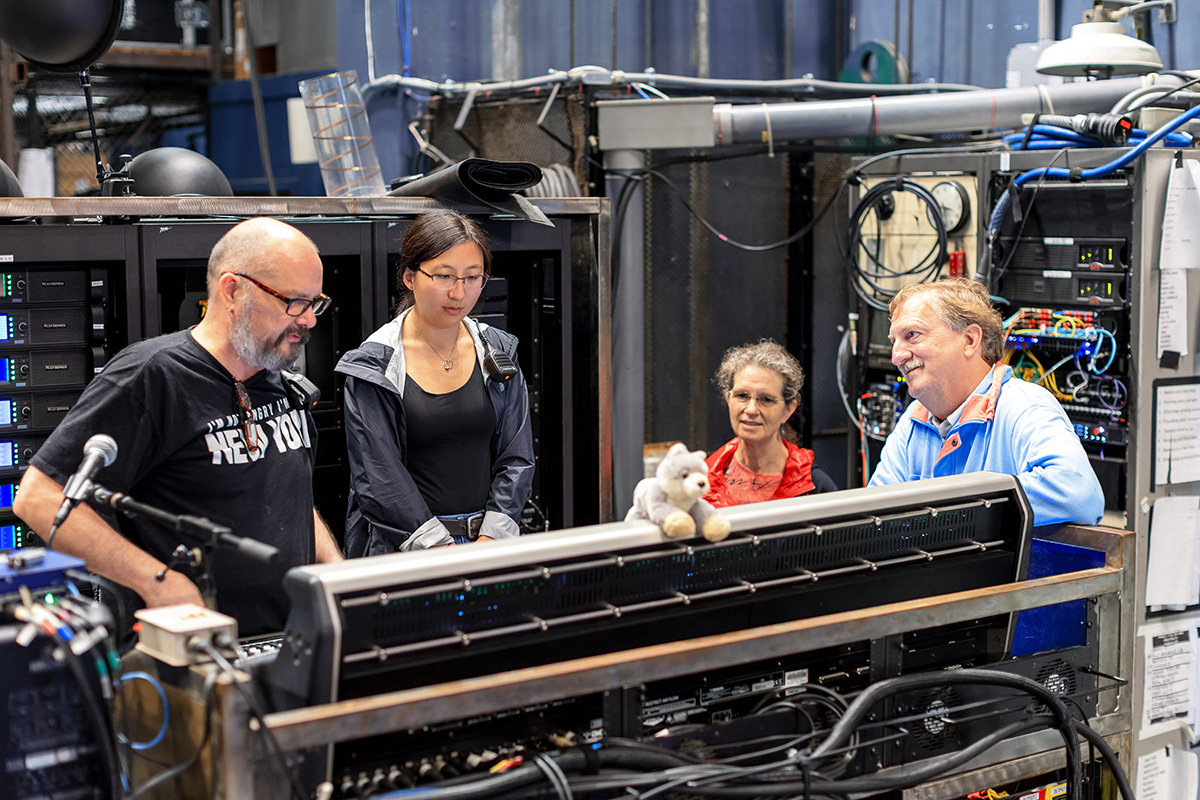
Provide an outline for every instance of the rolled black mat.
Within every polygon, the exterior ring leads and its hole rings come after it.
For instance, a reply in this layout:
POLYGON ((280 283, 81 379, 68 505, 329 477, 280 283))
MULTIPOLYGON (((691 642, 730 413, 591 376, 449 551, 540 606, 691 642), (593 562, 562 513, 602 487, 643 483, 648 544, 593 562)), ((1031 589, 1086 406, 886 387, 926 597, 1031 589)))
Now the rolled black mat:
POLYGON ((414 196, 434 198, 456 209, 466 211, 501 211, 535 223, 554 226, 544 213, 526 198, 516 193, 542 181, 542 171, 537 165, 524 162, 505 162, 476 158, 468 158, 433 173, 414 180, 388 192, 389 196, 414 196))

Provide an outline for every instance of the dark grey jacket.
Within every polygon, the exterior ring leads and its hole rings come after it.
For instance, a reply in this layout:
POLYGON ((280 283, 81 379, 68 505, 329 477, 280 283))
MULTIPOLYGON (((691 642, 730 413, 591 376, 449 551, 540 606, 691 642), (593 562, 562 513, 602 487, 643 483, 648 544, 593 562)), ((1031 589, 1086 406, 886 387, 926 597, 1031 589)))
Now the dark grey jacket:
MULTIPOLYGON (((403 397, 405 374, 401 329, 404 313, 375 332, 358 348, 345 354, 335 369, 347 377, 344 394, 347 446, 351 475, 346 522, 345 547, 351 557, 440 546, 452 542, 448 530, 429 510, 406 467, 406 424, 403 397)), ((484 350, 481 337, 516 361, 517 337, 468 318, 465 323, 475 340, 477 356, 496 415, 496 426, 492 440, 492 481, 480 535, 498 539, 519 535, 517 520, 528 497, 533 477, 534 457, 527 388, 522 372, 505 382, 491 379, 483 366, 484 350)))

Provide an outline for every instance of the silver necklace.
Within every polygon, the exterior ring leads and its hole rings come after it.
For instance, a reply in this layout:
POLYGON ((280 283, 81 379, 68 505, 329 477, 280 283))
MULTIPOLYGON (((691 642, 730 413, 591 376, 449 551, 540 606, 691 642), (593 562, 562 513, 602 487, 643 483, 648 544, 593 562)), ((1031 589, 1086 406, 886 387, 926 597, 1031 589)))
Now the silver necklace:
POLYGON ((425 342, 438 358, 442 360, 442 365, 445 370, 450 371, 454 366, 454 362, 453 357, 455 354, 457 346, 457 330, 455 340, 450 353, 449 357, 442 357, 424 335, 420 331, 414 323, 413 329, 421 339, 425 342))

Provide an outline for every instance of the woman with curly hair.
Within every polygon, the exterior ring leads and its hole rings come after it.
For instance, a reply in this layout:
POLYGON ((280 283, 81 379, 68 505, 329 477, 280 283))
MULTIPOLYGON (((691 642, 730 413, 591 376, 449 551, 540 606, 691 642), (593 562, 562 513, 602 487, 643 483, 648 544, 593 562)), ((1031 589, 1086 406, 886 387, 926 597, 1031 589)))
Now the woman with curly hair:
POLYGON ((787 423, 796 414, 804 375, 797 360, 781 346, 769 340, 727 350, 716 375, 716 381, 727 405, 735 438, 708 457, 710 490, 705 499, 717 507, 784 498, 837 490, 836 486, 827 474, 813 466, 814 453, 796 445, 797 434, 787 423))

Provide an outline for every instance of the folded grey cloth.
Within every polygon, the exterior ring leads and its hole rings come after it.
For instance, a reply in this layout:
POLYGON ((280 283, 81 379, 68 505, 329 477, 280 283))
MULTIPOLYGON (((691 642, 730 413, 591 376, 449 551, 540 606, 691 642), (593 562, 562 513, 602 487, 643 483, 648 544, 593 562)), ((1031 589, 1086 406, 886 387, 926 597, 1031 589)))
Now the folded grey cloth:
POLYGON ((475 158, 468 158, 394 189, 389 192, 389 196, 417 196, 434 198, 458 210, 471 211, 501 211, 529 221, 554 227, 542 211, 516 192, 539 183, 543 177, 539 166, 524 162, 504 162, 475 158))

